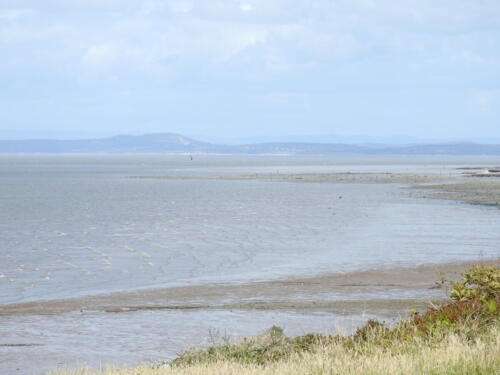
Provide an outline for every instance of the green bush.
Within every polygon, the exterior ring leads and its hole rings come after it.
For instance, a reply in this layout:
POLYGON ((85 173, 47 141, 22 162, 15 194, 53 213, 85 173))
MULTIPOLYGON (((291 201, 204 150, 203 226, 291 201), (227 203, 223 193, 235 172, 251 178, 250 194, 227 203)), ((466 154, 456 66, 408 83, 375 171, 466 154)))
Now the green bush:
POLYGON ((500 292, 500 269, 492 266, 487 267, 479 265, 466 272, 461 282, 452 282, 451 298, 456 301, 460 302, 473 300, 477 299, 483 302, 489 311, 492 312, 496 311, 496 300, 498 299, 500 292))

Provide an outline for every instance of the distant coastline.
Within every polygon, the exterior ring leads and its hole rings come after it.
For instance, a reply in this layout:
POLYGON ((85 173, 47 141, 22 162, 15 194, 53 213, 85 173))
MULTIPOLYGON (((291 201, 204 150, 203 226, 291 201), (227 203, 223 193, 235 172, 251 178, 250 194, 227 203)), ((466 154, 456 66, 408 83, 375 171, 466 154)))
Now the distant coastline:
POLYGON ((128 135, 121 135, 105 138, 65 140, 49 139, 0 140, 0 154, 98 154, 102 153, 123 154, 149 154, 153 153, 172 154, 267 155, 296 155, 321 156, 336 155, 391 156, 395 155, 401 156, 443 155, 452 156, 469 155, 500 156, 500 144, 470 143, 462 142, 456 143, 391 145, 387 144, 367 144, 299 142, 273 142, 232 145, 203 142, 174 133, 161 133, 136 136, 128 135))

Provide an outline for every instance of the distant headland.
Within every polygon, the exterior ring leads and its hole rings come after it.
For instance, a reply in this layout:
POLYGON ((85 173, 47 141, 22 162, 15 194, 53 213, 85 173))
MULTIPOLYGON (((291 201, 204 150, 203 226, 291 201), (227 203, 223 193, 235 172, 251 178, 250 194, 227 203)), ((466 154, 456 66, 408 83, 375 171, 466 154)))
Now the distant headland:
POLYGON ((274 142, 231 145, 203 142, 174 133, 158 133, 135 136, 131 135, 121 135, 105 138, 65 140, 50 139, 0 140, 0 153, 7 154, 24 154, 28 153, 61 154, 124 153, 130 154, 139 153, 222 154, 259 155, 368 155, 378 156, 405 155, 477 155, 500 156, 500 144, 492 144, 460 142, 454 143, 390 145, 384 144, 358 144, 307 142, 274 142))

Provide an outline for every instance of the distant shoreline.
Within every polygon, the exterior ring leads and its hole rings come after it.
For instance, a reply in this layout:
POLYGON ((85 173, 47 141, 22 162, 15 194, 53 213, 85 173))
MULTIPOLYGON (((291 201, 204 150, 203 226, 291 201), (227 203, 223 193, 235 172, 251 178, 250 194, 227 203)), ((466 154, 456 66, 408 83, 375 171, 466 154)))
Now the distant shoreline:
POLYGON ((466 155, 481 155, 500 156, 500 144, 464 142, 405 144, 398 145, 378 143, 379 144, 330 142, 275 142, 255 143, 232 145, 203 142, 174 133, 161 133, 136 136, 128 135, 121 135, 105 138, 64 140, 48 139, 0 140, 0 154, 35 153, 61 154, 102 153, 139 153, 219 154, 242 155, 291 155, 330 156, 347 155, 382 156, 397 155, 401 156, 420 155, 447 155, 451 156, 466 155))

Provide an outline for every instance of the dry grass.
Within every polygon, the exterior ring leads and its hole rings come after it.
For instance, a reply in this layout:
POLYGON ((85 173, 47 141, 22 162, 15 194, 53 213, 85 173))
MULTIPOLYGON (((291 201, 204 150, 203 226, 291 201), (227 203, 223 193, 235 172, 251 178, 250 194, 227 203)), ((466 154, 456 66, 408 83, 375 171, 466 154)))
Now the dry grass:
POLYGON ((318 346, 316 351, 308 353, 297 353, 286 360, 272 363, 265 365, 246 364, 230 361, 203 363, 185 367, 173 368, 159 368, 143 367, 128 369, 110 369, 100 372, 84 369, 62 372, 55 372, 51 375, 199 375, 227 375, 231 374, 246 375, 265 375, 269 374, 278 375, 312 375, 329 374, 390 375, 403 374, 407 375, 440 374, 500 374, 500 330, 496 327, 476 341, 469 342, 463 337, 456 335, 450 335, 435 345, 430 345, 426 342, 414 343, 397 349, 387 350, 382 347, 373 348, 370 352, 361 353, 357 351, 350 350, 340 344, 331 344, 324 346, 318 346))

